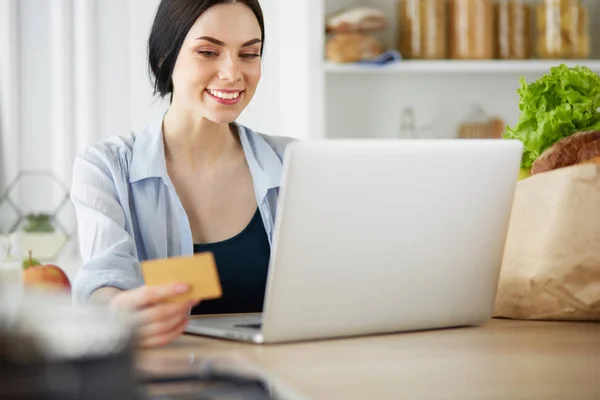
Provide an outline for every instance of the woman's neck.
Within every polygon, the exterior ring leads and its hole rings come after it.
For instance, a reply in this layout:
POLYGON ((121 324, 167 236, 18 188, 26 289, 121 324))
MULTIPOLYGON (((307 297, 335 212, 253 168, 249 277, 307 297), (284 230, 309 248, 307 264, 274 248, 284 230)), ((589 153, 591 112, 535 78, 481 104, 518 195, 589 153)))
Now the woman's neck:
POLYGON ((232 153, 239 147, 238 138, 231 131, 229 124, 225 123, 220 124, 208 120, 202 117, 196 118, 189 113, 184 113, 172 107, 167 112, 163 121, 163 132, 165 151, 167 162, 185 166, 194 170, 200 167, 214 166, 222 157, 232 153))

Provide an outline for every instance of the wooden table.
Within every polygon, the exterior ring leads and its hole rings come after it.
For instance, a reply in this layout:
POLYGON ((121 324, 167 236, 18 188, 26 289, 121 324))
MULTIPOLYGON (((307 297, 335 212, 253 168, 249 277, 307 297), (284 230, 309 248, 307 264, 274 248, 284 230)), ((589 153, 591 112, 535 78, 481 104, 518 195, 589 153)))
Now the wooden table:
POLYGON ((142 352, 142 359, 158 360, 160 356, 179 357, 202 357, 223 354, 234 354, 254 364, 308 399, 479 399, 563 399, 567 400, 600 399, 600 323, 534 322, 527 321, 493 320, 483 327, 455 329, 276 345, 254 345, 185 335, 167 348, 142 352))

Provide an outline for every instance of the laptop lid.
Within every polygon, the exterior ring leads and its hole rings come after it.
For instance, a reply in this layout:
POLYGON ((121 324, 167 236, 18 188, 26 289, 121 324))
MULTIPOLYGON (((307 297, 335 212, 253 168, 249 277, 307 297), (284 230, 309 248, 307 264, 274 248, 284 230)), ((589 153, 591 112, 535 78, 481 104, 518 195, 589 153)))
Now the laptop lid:
POLYGON ((523 149, 520 141, 492 139, 460 140, 332 140, 296 142, 289 146, 286 153, 262 323, 262 333, 265 342, 344 336, 480 324, 491 318, 515 188, 523 149))

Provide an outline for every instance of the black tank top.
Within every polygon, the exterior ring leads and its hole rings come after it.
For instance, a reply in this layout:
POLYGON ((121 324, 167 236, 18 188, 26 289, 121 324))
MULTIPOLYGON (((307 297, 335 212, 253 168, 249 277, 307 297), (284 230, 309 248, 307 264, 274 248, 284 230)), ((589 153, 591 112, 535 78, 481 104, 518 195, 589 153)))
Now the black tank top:
POLYGON ((192 309, 192 314, 210 314, 253 313, 262 311, 270 254, 270 247, 268 239, 258 208, 252 219, 245 229, 237 235, 229 239, 220 242, 204 244, 194 244, 194 253, 211 251, 214 255, 221 283, 223 294, 220 299, 203 301, 199 305, 192 309))

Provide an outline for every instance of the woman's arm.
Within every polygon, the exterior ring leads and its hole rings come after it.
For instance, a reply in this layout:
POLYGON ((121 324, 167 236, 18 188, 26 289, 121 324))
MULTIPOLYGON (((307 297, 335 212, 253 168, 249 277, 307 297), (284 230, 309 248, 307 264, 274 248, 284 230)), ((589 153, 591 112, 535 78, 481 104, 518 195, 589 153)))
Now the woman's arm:
MULTIPOLYGON (((128 198, 129 180, 124 166, 125 162, 103 148, 92 148, 85 155, 77 158, 74 165, 74 169, 71 196, 76 211, 81 255, 84 262, 74 281, 73 294, 76 301, 90 301, 102 303, 117 309, 123 309, 133 312, 137 328, 138 344, 143 347, 151 347, 165 344, 177 338, 185 329, 190 309, 197 302, 167 302, 168 298, 189 291, 189 286, 185 284, 177 284, 148 287, 143 284, 134 238, 128 233, 126 228, 131 218, 129 209, 122 206, 121 201, 128 206, 128 198)), ((139 216, 149 218, 153 216, 139 216)))
POLYGON ((90 148, 84 155, 77 157, 74 164, 71 191, 71 199, 74 206, 77 219, 80 251, 83 263, 74 281, 73 294, 75 302, 87 302, 96 290, 103 288, 99 295, 93 297, 101 297, 118 289, 125 290, 134 288, 143 284, 134 240, 126 229, 126 211, 121 204, 119 194, 126 194, 127 173, 118 157, 109 150, 98 146, 90 148))

